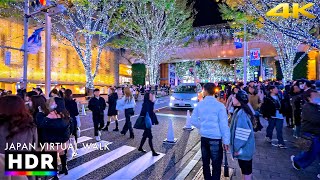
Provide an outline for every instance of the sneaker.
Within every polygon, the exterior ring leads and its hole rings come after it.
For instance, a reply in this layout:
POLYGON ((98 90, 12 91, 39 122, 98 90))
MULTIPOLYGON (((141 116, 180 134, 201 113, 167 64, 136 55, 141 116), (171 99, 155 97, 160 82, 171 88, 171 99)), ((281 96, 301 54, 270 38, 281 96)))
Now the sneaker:
POLYGON ((297 170, 300 170, 300 168, 294 161, 294 157, 296 156, 292 155, 290 159, 291 159, 292 163, 292 167, 297 170))
POLYGON ((101 141, 101 140, 100 136, 97 136, 95 137, 97 142, 101 141))
POLYGON ((101 131, 98 131, 98 136, 101 136, 101 131))
POLYGON ((283 144, 278 144, 278 147, 281 149, 287 149, 287 147, 283 144))
POLYGON ((269 142, 267 143, 272 143, 272 141, 269 137, 265 137, 265 141, 269 142))

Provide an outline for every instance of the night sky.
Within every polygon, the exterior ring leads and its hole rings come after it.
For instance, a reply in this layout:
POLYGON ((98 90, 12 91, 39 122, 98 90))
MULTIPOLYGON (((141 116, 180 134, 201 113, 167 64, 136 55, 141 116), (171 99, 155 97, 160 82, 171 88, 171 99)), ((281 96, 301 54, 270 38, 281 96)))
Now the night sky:
POLYGON ((192 0, 195 2, 194 7, 196 9, 197 13, 194 23, 194 25, 195 27, 208 25, 224 23, 226 21, 223 21, 220 15, 218 4, 217 2, 216 4, 216 0, 192 0))

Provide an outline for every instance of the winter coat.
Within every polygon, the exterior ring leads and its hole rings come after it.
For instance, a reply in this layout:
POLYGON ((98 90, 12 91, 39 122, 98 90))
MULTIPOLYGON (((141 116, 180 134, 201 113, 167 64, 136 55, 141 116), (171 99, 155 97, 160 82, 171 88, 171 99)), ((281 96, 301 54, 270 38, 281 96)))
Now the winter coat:
POLYGON ((302 98, 300 93, 298 94, 296 94, 292 96, 291 100, 291 104, 292 108, 293 116, 292 115, 293 119, 294 125, 300 126, 301 125, 301 121, 302 105, 301 107, 302 102, 302 98))
POLYGON ((78 107, 76 101, 72 99, 65 99, 65 106, 69 113, 72 118, 74 118, 79 115, 78 107))
POLYGON ((108 116, 114 116, 118 114, 117 110, 116 109, 117 102, 118 98, 118 94, 116 93, 111 93, 113 94, 109 95, 108 100, 108 102, 107 102, 109 106, 108 107, 108 116))
POLYGON ((254 135, 253 126, 249 117, 242 109, 237 109, 233 115, 231 124, 230 129, 231 134, 230 139, 230 149, 233 156, 233 157, 237 158, 241 160, 247 160, 245 161, 251 160, 255 151, 255 142, 254 135), (240 153, 239 155, 235 155, 235 153, 240 153))
POLYGON ((142 108, 140 114, 140 116, 145 117, 147 112, 148 112, 149 115, 151 119, 152 123, 152 125, 156 125, 159 124, 157 117, 154 111, 154 105, 155 103, 149 100, 147 100, 147 101, 143 103, 142 108))
POLYGON ((40 139, 43 141, 39 143, 64 143, 68 141, 70 136, 70 127, 72 126, 71 122, 72 123, 71 119, 67 119, 59 118, 51 119, 45 116, 45 114, 40 112, 37 115, 36 123, 38 127, 42 129, 41 134, 38 135, 42 137, 40 139))
POLYGON ((303 106, 302 111, 302 131, 305 132, 313 134, 319 136, 320 134, 320 105, 318 105, 310 103, 307 103, 303 106))
POLYGON ((94 118, 101 116, 99 115, 104 114, 104 110, 106 109, 106 103, 104 98, 103 97, 99 97, 99 99, 95 97, 94 97, 90 99, 88 106, 89 110, 93 111, 92 112, 93 119, 96 119, 94 118))
MULTIPOLYGON (((263 104, 261 106, 261 112, 263 115, 263 117, 270 118, 273 116, 276 116, 276 110, 279 110, 279 114, 280 112, 282 115, 283 110, 283 107, 282 107, 280 102, 278 102, 275 100, 269 95, 268 96, 264 98, 263 104)), ((280 101, 280 98, 279 99, 280 101)))

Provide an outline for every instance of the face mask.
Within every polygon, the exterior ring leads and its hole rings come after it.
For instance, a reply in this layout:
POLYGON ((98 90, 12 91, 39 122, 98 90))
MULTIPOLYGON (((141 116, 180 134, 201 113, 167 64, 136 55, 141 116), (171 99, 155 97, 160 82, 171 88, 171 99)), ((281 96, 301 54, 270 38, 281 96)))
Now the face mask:
POLYGON ((299 85, 300 90, 301 89, 304 89, 305 85, 303 84, 299 85))
POLYGON ((57 105, 55 104, 51 105, 50 106, 50 110, 52 111, 56 109, 57 105))

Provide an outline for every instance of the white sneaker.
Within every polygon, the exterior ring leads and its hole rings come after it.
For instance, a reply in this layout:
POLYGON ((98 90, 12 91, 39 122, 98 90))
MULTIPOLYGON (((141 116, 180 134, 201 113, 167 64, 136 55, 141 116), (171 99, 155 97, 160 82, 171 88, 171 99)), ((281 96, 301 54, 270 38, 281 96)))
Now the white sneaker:
POLYGON ((269 137, 265 137, 265 141, 269 142, 267 143, 272 143, 272 141, 269 137))
POLYGON ((101 131, 98 131, 98 136, 101 136, 101 131))
POLYGON ((97 142, 101 141, 101 140, 100 136, 97 136, 95 137, 97 142))

